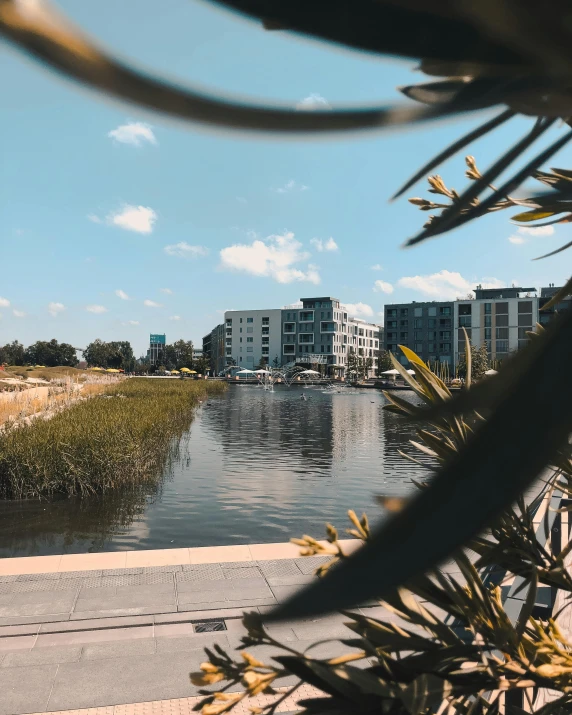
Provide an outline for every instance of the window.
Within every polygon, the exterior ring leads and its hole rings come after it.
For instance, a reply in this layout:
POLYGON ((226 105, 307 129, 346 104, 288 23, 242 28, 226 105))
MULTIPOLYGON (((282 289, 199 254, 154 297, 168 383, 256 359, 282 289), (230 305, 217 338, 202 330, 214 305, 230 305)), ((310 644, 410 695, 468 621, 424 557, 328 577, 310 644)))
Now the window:
POLYGON ((423 349, 423 347, 422 343, 415 343, 415 352, 418 354, 422 353, 423 349))
POLYGON ((492 329, 489 327, 484 329, 484 336, 485 340, 490 341, 492 336, 491 333, 492 333, 492 329))
POLYGON ((485 324, 484 322, 485 327, 491 327, 491 315, 489 314, 490 315, 485 315, 485 324))
POLYGON ((269 324, 269 317, 262 317, 262 325, 265 326, 265 325, 268 326, 269 324))
POLYGON ((400 310, 400 316, 403 317, 407 317, 408 315, 408 308, 403 308, 401 309, 400 310))
POLYGON ((451 307, 449 306, 441 306, 439 309, 439 315, 444 316, 450 316, 451 314, 451 307))
POLYGON ((303 344, 304 343, 313 343, 314 341, 314 337, 313 333, 300 333, 299 336, 299 343, 303 344))
POLYGON ((471 327, 471 315, 459 315, 459 327, 471 327))
POLYGON ((496 326, 499 327, 507 327, 508 325, 508 315, 498 315, 497 313, 496 318, 496 326))
POLYGON ((241 344, 243 341, 242 337, 239 337, 241 338, 239 339, 241 344))
POLYGON ((320 332, 322 333, 331 332, 335 332, 336 328, 336 324, 333 322, 321 322, 320 328, 320 332))
POLYGON ((443 353, 448 353, 451 351, 451 347, 450 343, 441 343, 440 346, 440 352, 443 353))
POLYGON ((532 313, 532 301, 520 301, 518 304, 518 313, 532 313))
POLYGON ((419 318, 418 318, 414 320, 414 327, 417 328, 422 328, 423 326, 423 320, 419 318))
POLYGON ((227 339, 226 342, 226 346, 232 346, 232 340, 227 339))
POLYGON ((518 340, 518 348, 519 350, 527 346, 529 342, 529 340, 527 339, 525 340, 518 340))
POLYGON ((251 343, 253 342, 253 338, 251 337, 247 337, 247 340, 246 338, 247 343, 251 343))
POLYGON ((459 304, 458 309, 459 312, 459 316, 463 315, 464 316, 471 315, 472 310, 472 305, 470 304, 459 304))
POLYGON ((232 319, 226 319, 226 323, 227 327, 233 326, 232 325, 232 319))
POLYGON ((495 307, 495 311, 496 315, 503 314, 508 314, 508 302, 499 302, 501 303, 496 303, 495 307))
POLYGON ((247 327, 247 333, 253 333, 253 327, 247 327))
POLYGON ((502 340, 508 340, 509 336, 508 334, 509 330, 508 327, 497 327, 495 332, 495 336, 497 340, 501 339, 502 340))
POLYGON ((269 335, 269 328, 265 328, 263 327, 261 332, 262 332, 263 337, 265 335, 269 335))
POLYGON ((401 332, 400 335, 400 340, 402 341, 406 341, 408 337, 408 333, 406 332, 401 332))
POLYGON ((243 318, 241 316, 240 321, 241 324, 243 322, 243 318))
POLYGON ((231 355, 232 351, 231 347, 226 349, 226 354, 227 356, 231 355))
POLYGON ((431 317, 436 317, 437 313, 437 311, 436 307, 429 307, 428 310, 428 316, 431 317))
POLYGON ((321 353, 325 352, 324 351, 324 345, 322 345, 320 346, 321 350, 321 353))
POLYGON ((253 347, 247 347, 247 352, 253 352, 253 347))
POLYGON ((244 332, 243 331, 242 326, 240 329, 240 333, 244 332))
POLYGON ((484 311, 485 315, 490 315, 491 313, 491 303, 485 303, 484 306, 484 311))
POLYGON ((299 316, 299 318, 300 322, 311 321, 315 320, 314 319, 314 311, 300 311, 299 316))
POLYGON ((397 338, 397 333, 393 332, 388 332, 387 335, 387 340, 391 341, 392 340, 396 340, 397 338))
POLYGON ((451 320, 447 318, 444 318, 439 320, 439 324, 440 328, 450 328, 451 326, 451 320))
POLYGON ((437 351, 437 347, 435 343, 429 343, 428 345, 428 349, 430 353, 433 353, 437 351))
POLYGON ((414 340, 418 341, 422 341, 423 339, 423 335, 422 331, 418 331, 414 332, 414 340))
POLYGON ((496 343, 496 350, 497 354, 502 353, 508 353, 508 340, 497 340, 496 343))
POLYGON ((253 319, 254 318, 251 317, 247 318, 247 323, 253 323, 253 319))
POLYGON ((414 317, 420 318, 421 316, 422 318, 422 309, 421 307, 418 307, 414 308, 414 317))
MULTIPOLYGON (((387 309, 387 317, 397 317, 397 309, 387 309)), ((347 314, 343 314, 345 315, 345 319, 347 320, 347 314)))
POLYGON ((428 321, 428 327, 431 328, 436 328, 437 324, 437 320, 434 318, 429 318, 428 321))
POLYGON ((433 341, 431 340, 435 340, 436 336, 436 332, 435 331, 431 331, 427 333, 427 339, 433 341))
POLYGON ((283 354, 295 354, 295 345, 293 344, 287 344, 283 346, 283 354))
POLYGON ((527 328, 522 327, 518 327, 518 337, 519 341, 522 340, 528 340, 527 332, 527 328))
POLYGON ((296 331, 296 323, 292 322, 285 322, 283 325, 283 332, 287 334, 290 333, 295 333, 296 331))
POLYGON ((262 349, 262 355, 268 355, 269 353, 269 347, 267 346, 263 346, 262 349))
POLYGON ((450 340, 451 338, 451 332, 449 331, 440 331, 440 339, 443 340, 450 340))
POLYGON ((530 314, 518 314, 518 326, 528 327, 532 327, 532 315, 530 314))
POLYGON ((408 321, 406 320, 401 320, 400 323, 400 327, 404 327, 407 328, 408 326, 408 321))

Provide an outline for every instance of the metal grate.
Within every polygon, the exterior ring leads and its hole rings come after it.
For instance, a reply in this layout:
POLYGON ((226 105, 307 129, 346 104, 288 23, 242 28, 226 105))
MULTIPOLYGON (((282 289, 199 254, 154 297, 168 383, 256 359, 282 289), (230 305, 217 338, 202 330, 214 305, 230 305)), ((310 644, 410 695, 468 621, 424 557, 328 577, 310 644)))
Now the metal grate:
POLYGON ((220 619, 209 619, 205 620, 196 622, 192 621, 194 632, 199 633, 212 632, 219 631, 223 631, 227 630, 224 620, 220 619))

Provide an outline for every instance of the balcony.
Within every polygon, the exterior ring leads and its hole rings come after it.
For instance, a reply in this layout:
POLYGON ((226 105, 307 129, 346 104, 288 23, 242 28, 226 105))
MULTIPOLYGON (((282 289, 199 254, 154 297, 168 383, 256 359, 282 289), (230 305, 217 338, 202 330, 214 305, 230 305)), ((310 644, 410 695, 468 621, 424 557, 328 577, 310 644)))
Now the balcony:
POLYGON ((320 325, 320 332, 323 333, 335 333, 336 331, 336 323, 332 322, 328 322, 322 321, 320 325))

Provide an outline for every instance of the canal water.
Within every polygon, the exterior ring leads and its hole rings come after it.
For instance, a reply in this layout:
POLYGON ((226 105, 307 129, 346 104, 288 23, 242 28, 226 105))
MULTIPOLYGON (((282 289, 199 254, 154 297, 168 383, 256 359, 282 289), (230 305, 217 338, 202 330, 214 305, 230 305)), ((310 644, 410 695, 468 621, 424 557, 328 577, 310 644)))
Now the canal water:
MULTIPOLYGON (((384 517, 374 498, 381 494, 402 495, 412 490, 411 479, 427 477, 428 471, 399 455, 399 450, 415 453, 408 441, 414 436, 414 429, 398 416, 383 410, 386 400, 379 391, 344 388, 336 392, 309 387, 277 387, 272 393, 256 386, 231 386, 223 396, 214 398, 197 409, 193 423, 176 448, 172 462, 155 490, 122 492, 100 497, 46 501, 0 502, 0 557, 140 549, 154 549, 284 541, 306 533, 322 539, 326 520, 336 525, 340 531, 347 526, 347 509, 366 510, 372 522, 384 517)), ((403 392, 399 394, 413 400, 413 393, 403 392)))

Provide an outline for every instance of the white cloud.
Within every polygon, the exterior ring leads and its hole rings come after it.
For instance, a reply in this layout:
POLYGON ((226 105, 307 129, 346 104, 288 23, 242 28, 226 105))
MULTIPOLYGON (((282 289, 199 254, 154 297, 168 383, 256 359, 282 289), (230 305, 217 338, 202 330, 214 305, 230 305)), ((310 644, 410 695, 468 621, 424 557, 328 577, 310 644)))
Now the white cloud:
POLYGON ((167 255, 185 258, 195 258, 205 256, 209 253, 206 247, 198 245, 190 245, 183 241, 178 243, 165 246, 164 250, 167 255))
POLYGON ((26 313, 23 311, 19 311, 21 310, 14 309, 13 312, 14 316, 18 318, 22 318, 26 316, 26 313))
POLYGON ((296 104, 296 109, 300 110, 304 110, 311 111, 318 109, 322 110, 327 109, 331 109, 331 105, 329 103, 324 97, 317 93, 311 93, 311 94, 296 104))
POLYGON ((330 252, 334 252, 340 250, 337 244, 331 236, 328 240, 324 241, 318 238, 312 238, 310 242, 316 249, 319 252, 329 251, 330 252))
POLYGON ((160 304, 156 302, 149 299, 145 299, 143 302, 145 306, 150 307, 156 308, 163 307, 162 304, 160 304))
POLYGON ((117 289, 114 294, 118 297, 123 300, 130 300, 129 296, 122 290, 121 289, 117 289))
POLYGON ((103 222, 102 221, 101 218, 94 214, 88 214, 87 218, 92 222, 99 224, 103 222))
POLYGON ((107 218, 108 223, 130 231, 145 234, 149 234, 152 232, 157 216, 156 212, 152 208, 141 206, 125 205, 122 210, 109 215, 107 218))
POLYGON ((370 317, 374 315, 372 307, 367 304, 359 302, 355 304, 345 304, 345 307, 350 315, 354 317, 370 317))
POLYGON ((128 122, 127 124, 121 125, 115 129, 110 131, 107 136, 118 142, 138 147, 147 142, 153 144, 157 143, 156 138, 153 132, 151 125, 141 122, 128 122))
POLYGON ((383 270, 382 265, 378 263, 371 266, 370 269, 375 271, 379 271, 383 270))
POLYGON ((513 235, 508 238, 508 241, 512 243, 512 244, 519 245, 526 243, 526 239, 521 236, 519 236, 513 235))
POLYGON ((61 312, 65 310, 65 306, 61 303, 57 302, 50 302, 48 305, 48 312, 54 317, 55 317, 61 312))
POLYGON ((320 281, 320 276, 315 266, 308 266, 306 271, 293 267, 293 264, 299 263, 308 259, 310 254, 302 249, 302 244, 294 238, 294 233, 286 232, 282 235, 271 235, 264 241, 257 239, 250 244, 236 244, 225 248, 220 251, 221 267, 225 269, 243 272, 258 276, 269 277, 280 283, 289 283, 299 281, 309 282, 318 285, 320 281))
POLYGON ((171 289, 167 288, 161 288, 160 291, 166 294, 171 295, 173 294, 173 291, 171 289))
POLYGON ((169 317, 169 320, 174 321, 178 321, 180 320, 180 316, 176 315, 174 315, 169 317))
POLYGON ((10 302, 8 299, 1 297, 0 298, 0 307, 8 307, 10 306, 10 302))
POLYGON ((292 179, 291 179, 282 187, 277 188, 275 191, 281 194, 293 192, 298 191, 306 191, 309 187, 305 185, 299 183, 292 179))
POLYGON ((97 305, 96 304, 92 305, 86 306, 86 311, 95 314, 101 314, 107 312, 107 308, 101 305, 97 305))
POLYGON ((483 288, 491 288, 504 287, 504 282, 494 278, 490 278, 472 282, 467 280, 459 272, 451 272, 447 270, 442 270, 436 273, 424 276, 416 275, 418 276, 403 277, 398 280, 398 286, 419 292, 434 299, 449 300, 454 300, 458 297, 472 293, 476 282, 480 283, 483 288))
POLYGON ((519 233, 527 235, 548 236, 554 234, 554 226, 550 226, 528 227, 519 227, 518 230, 519 233))
POLYGON ((134 325, 139 325, 139 321, 134 320, 130 320, 122 323, 124 325, 131 325, 136 326, 134 325))
POLYGON ((381 292, 387 294, 393 294, 394 288, 392 284, 388 282, 380 280, 375 280, 373 290, 375 292, 381 292))

